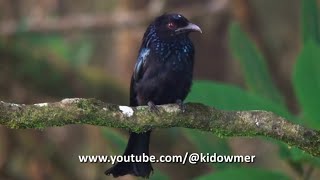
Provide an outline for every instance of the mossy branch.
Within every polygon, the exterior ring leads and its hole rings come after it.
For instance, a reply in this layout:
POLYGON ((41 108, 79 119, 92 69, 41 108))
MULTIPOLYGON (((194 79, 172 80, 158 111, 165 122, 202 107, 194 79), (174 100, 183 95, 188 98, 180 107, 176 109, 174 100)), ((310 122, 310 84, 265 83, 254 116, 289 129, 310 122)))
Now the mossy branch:
POLYGON ((182 127, 196 129, 203 131, 208 131, 220 136, 264 136, 273 138, 297 147, 314 156, 320 157, 320 131, 309 129, 297 124, 294 124, 270 112, 256 110, 252 111, 224 111, 215 109, 201 104, 193 103, 186 103, 186 112, 181 112, 178 105, 173 104, 158 106, 160 113, 151 113, 147 106, 132 107, 109 104, 93 99, 83 99, 76 98, 72 99, 65 99, 60 102, 29 105, 21 105, 0 101, 0 124, 13 129, 25 129, 29 128, 36 129, 41 129, 56 126, 62 126, 72 124, 86 124, 109 127, 122 128, 136 132, 140 132, 155 128, 182 127))

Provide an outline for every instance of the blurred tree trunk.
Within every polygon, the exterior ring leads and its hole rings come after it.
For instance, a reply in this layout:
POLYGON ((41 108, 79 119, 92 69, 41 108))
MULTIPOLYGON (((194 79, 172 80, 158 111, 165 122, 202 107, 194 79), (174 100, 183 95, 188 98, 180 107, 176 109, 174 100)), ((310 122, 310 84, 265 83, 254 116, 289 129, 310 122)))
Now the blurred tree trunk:
MULTIPOLYGON (((130 78, 132 73, 134 64, 138 53, 138 48, 140 47, 141 39, 143 35, 143 32, 137 32, 132 29, 126 29, 116 29, 114 32, 114 50, 112 64, 112 69, 117 77, 125 84, 129 87, 130 78)), ((118 18, 125 18, 127 12, 136 9, 138 5, 143 5, 143 1, 122 0, 118 2, 117 7, 115 11, 120 14, 118 18)))

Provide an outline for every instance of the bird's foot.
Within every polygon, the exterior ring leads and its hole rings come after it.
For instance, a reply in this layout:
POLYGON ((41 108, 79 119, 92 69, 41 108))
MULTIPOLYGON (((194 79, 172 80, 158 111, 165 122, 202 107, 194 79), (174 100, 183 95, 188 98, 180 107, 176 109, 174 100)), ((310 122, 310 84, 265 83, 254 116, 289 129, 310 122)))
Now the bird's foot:
POLYGON ((179 109, 183 112, 187 111, 186 110, 186 107, 182 100, 180 99, 179 98, 176 102, 177 105, 178 103, 179 109))
POLYGON ((148 104, 149 110, 152 112, 156 113, 157 115, 161 112, 160 111, 155 104, 151 101, 149 101, 148 104))

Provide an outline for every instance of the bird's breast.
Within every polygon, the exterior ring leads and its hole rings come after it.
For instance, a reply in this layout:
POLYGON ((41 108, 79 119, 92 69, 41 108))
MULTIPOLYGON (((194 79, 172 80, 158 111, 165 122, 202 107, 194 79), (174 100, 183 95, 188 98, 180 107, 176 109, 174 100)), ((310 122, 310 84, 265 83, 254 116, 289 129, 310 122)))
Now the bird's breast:
POLYGON ((172 59, 170 61, 162 62, 158 61, 158 62, 155 61, 148 65, 148 67, 145 72, 142 79, 137 82, 135 87, 137 95, 137 100, 140 105, 145 104, 150 101, 154 102, 156 104, 162 104, 173 103, 179 99, 184 100, 188 93, 190 89, 192 81, 192 66, 184 60, 181 59, 181 61, 172 59))
POLYGON ((193 65, 193 55, 194 53, 192 44, 185 43, 179 44, 163 44, 152 44, 148 53, 145 69, 143 76, 136 84, 135 89, 136 89, 138 104, 146 104, 149 100, 157 104, 161 104, 174 103, 177 99, 183 100, 185 99, 190 89, 192 83, 193 65))

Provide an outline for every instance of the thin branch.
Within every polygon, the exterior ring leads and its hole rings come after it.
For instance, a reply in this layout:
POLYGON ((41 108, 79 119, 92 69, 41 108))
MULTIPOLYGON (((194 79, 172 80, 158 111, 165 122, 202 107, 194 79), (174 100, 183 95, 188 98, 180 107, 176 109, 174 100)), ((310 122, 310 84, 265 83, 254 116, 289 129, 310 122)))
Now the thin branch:
POLYGON ((86 124, 109 127, 122 128, 136 132, 142 132, 154 128, 159 128, 180 127, 196 129, 203 131, 208 131, 220 136, 262 136, 271 137, 286 143, 292 146, 296 146, 314 156, 320 156, 320 132, 318 131, 306 128, 300 125, 294 124, 270 112, 256 110, 252 111, 224 111, 215 109, 201 104, 193 103, 186 104, 186 112, 181 112, 178 106, 173 104, 159 106, 160 113, 151 113, 147 106, 132 107, 109 104, 93 99, 83 99, 76 98, 72 99, 65 99, 60 102, 28 105, 8 103, 0 101, 0 124, 12 129, 25 129, 29 128, 36 129, 74 124, 86 124))

